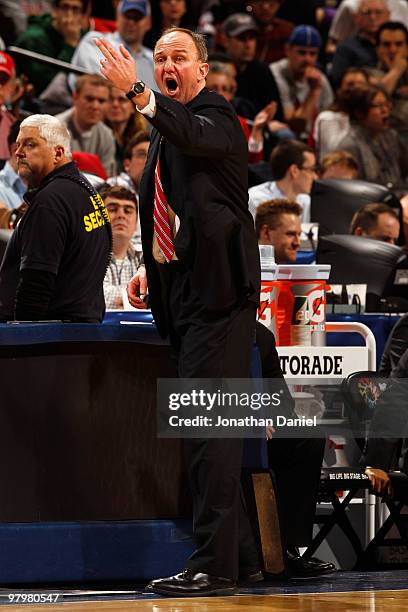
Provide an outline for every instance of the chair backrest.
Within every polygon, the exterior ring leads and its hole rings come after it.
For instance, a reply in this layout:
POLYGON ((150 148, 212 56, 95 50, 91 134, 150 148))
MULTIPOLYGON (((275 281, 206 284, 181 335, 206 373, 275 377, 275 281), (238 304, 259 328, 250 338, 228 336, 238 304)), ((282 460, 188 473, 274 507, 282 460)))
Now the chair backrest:
POLYGON ((398 197, 388 189, 381 185, 361 180, 333 179, 322 179, 313 182, 311 197, 311 221, 319 223, 319 235, 336 234, 347 234, 354 214, 364 204, 379 202, 387 204, 396 209, 399 215, 401 224, 401 231, 398 243, 403 245, 404 239, 402 224, 402 208, 398 197))
POLYGON ((371 371, 359 371, 351 374, 343 380, 341 389, 344 401, 346 415, 357 443, 363 451, 367 427, 371 419, 378 400, 387 387, 387 381, 379 377, 378 373, 371 371))

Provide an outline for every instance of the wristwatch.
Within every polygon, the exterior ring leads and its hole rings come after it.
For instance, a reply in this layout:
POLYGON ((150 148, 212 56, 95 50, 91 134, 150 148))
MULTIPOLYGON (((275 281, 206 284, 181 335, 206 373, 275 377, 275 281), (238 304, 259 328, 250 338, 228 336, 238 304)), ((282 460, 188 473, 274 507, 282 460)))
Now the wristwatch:
POLYGON ((126 97, 130 100, 131 100, 136 96, 141 94, 145 91, 145 87, 146 87, 144 82, 139 80, 132 85, 131 89, 127 94, 126 92, 126 97))

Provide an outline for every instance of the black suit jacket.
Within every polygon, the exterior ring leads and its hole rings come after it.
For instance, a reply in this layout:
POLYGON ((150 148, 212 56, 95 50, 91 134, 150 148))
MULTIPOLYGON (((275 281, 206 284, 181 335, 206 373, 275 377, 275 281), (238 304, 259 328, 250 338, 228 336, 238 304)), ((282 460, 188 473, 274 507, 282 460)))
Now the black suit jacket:
POLYGON ((260 280, 259 254, 252 218, 248 210, 247 159, 247 143, 233 107, 216 93, 203 89, 187 106, 156 92, 156 115, 150 121, 154 127, 146 165, 141 183, 139 200, 143 250, 148 279, 151 308, 160 333, 166 336, 167 328, 161 293, 160 274, 152 254, 154 189, 154 172, 159 151, 162 183, 169 204, 181 221, 174 243, 176 255, 189 274, 192 288, 197 291, 204 307, 211 311, 220 311, 236 307, 246 298, 258 303, 260 280), (164 139, 159 147, 161 135, 164 139))

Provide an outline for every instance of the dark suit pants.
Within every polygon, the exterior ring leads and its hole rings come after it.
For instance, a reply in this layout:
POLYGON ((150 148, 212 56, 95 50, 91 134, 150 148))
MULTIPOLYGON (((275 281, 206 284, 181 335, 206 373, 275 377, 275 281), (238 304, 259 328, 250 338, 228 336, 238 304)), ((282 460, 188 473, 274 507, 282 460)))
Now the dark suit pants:
MULTIPOLYGON (((233 579, 237 579, 240 572, 259 568, 258 554, 244 505, 240 483, 242 463, 243 439, 185 439, 185 454, 193 503, 193 527, 198 547, 186 564, 195 571, 233 579)), ((179 378, 221 378, 225 377, 248 378, 250 374, 250 363, 254 334, 256 307, 255 303, 246 302, 233 309, 210 312, 200 304, 199 297, 192 291, 188 273, 175 268, 171 272, 168 287, 168 307, 171 342, 177 353, 179 378)))

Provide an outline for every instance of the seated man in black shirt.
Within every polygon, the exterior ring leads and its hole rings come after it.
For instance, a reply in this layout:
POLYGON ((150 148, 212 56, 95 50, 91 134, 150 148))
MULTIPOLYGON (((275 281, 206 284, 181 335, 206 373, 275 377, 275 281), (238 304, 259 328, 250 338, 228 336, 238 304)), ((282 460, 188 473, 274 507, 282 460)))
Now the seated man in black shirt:
POLYGON ((17 139, 16 157, 19 175, 28 183, 30 190, 24 195, 29 207, 11 237, 0 270, 0 319, 4 321, 11 320, 57 320, 79 322, 100 322, 104 314, 103 280, 110 259, 111 245, 111 232, 109 216, 100 197, 77 169, 71 158, 69 133, 57 119, 49 115, 32 115, 22 122, 17 139))

